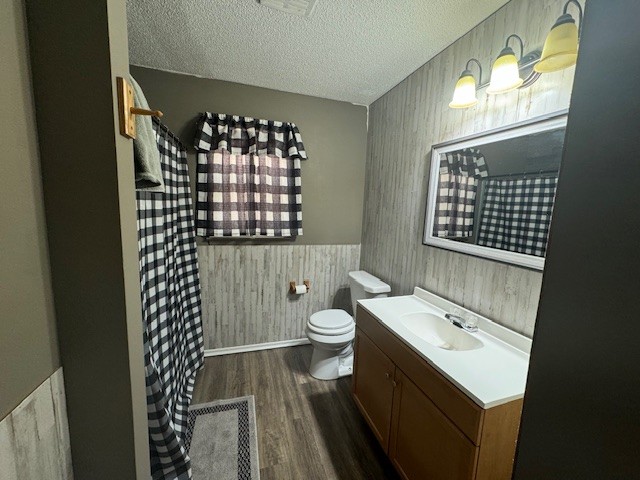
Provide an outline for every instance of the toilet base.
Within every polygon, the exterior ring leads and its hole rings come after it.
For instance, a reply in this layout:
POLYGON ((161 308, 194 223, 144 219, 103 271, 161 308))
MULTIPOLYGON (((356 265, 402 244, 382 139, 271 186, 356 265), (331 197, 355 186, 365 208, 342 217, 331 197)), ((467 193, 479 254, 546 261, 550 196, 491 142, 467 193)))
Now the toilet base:
POLYGON ((309 372, 314 378, 322 380, 332 380, 353 374, 353 359, 354 355, 351 343, 341 351, 330 350, 314 347, 309 372))

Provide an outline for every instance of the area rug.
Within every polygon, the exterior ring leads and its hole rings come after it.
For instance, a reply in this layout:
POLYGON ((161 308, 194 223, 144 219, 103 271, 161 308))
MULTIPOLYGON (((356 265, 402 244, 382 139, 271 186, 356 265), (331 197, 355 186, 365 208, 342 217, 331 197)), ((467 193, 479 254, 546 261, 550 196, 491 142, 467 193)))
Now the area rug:
POLYGON ((254 396, 248 396, 225 400, 220 400, 209 403, 193 405, 189 409, 187 430, 185 442, 192 462, 193 480, 259 480, 259 467, 254 396))

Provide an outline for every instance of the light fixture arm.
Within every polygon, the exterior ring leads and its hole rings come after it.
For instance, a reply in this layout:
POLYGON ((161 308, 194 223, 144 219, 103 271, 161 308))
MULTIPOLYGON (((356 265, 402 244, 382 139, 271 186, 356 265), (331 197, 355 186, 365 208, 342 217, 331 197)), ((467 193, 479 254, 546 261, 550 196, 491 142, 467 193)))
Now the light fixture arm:
MULTIPOLYGON (((520 36, 516 34, 512 34, 507 37, 505 45, 505 48, 509 47, 509 42, 511 38, 514 38, 518 40, 520 47, 520 54, 519 61, 524 55, 524 45, 523 41, 520 36)), ((569 0, 569 2, 574 1, 576 0, 569 0)))
POLYGON ((470 70, 470 65, 473 61, 478 67, 479 71, 478 86, 482 84, 482 67, 480 63, 477 59, 473 58, 470 58, 466 64, 465 70, 470 70))
POLYGON ((563 14, 567 15, 568 7, 572 4, 573 4, 577 7, 578 11, 578 36, 580 39, 581 35, 583 16, 583 10, 581 4, 576 0, 568 0, 565 4, 563 10, 563 14))

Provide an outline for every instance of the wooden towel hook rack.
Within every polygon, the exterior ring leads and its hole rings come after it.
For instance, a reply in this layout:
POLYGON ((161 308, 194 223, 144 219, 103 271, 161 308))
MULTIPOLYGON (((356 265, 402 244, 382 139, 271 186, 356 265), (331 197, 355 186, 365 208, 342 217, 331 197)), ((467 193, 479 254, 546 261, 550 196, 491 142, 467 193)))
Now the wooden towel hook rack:
POLYGON ((130 113, 134 115, 143 115, 154 116, 159 117, 159 118, 163 116, 163 113, 159 110, 149 110, 135 107, 131 107, 130 109, 130 113))
POLYGON ((119 116, 120 134, 128 138, 134 139, 136 135, 135 122, 135 115, 147 115, 151 116, 162 117, 163 113, 159 110, 151 110, 139 108, 135 106, 133 89, 130 83, 125 79, 121 77, 117 77, 118 104, 119 108, 119 116))

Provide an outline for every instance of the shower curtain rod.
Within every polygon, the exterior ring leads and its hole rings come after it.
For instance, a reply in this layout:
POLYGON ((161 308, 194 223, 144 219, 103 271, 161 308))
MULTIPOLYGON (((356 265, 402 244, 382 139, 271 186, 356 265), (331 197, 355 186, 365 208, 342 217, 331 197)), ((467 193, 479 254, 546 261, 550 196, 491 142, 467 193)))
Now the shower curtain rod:
POLYGON ((161 131, 169 136, 176 142, 177 142, 179 147, 186 147, 182 142, 166 125, 162 123, 160 119, 156 117, 152 117, 152 121, 157 127, 161 129, 161 131))

